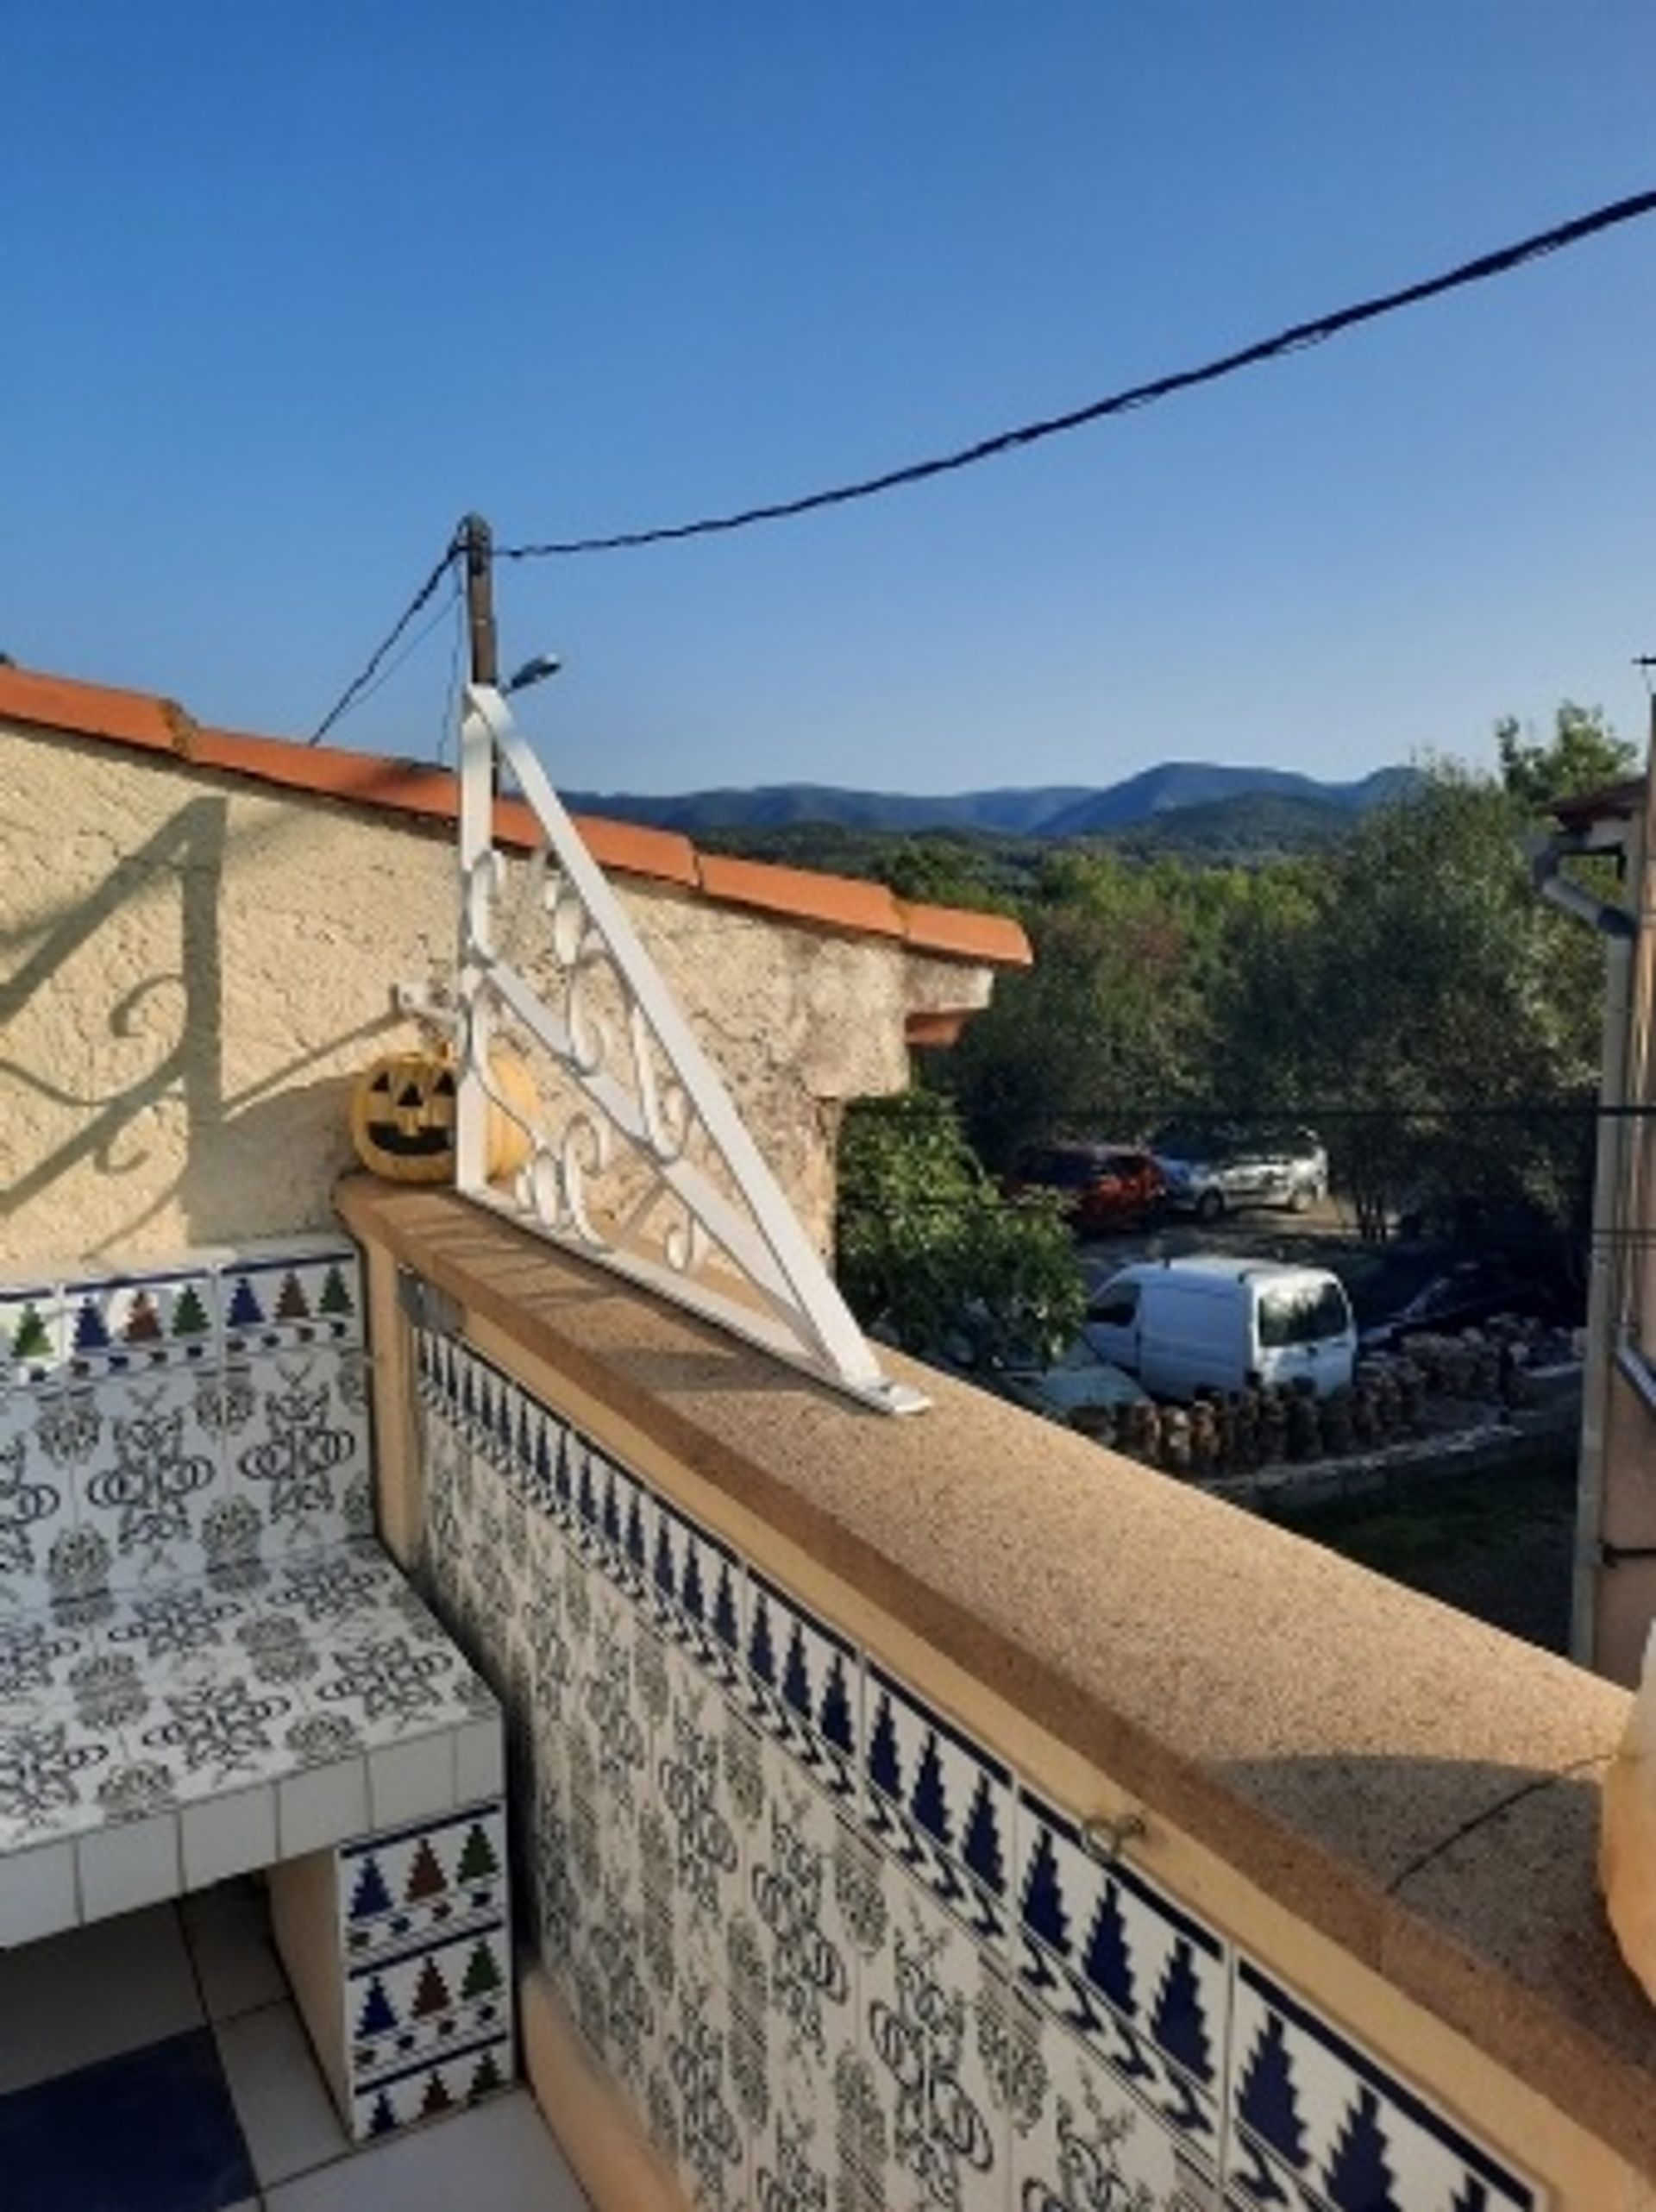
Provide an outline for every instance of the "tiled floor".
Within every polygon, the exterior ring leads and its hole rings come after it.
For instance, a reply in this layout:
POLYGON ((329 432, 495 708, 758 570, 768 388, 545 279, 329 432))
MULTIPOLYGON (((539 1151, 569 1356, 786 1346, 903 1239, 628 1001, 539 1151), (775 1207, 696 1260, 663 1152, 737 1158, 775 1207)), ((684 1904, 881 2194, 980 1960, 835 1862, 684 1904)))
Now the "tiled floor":
POLYGON ((0 2194, 6 2212, 585 2212, 585 2202, 525 2089, 519 2088, 470 2109, 354 2152, 323 2085, 270 1941, 261 1890, 253 1882, 238 1882, 0 1953, 0 2194))

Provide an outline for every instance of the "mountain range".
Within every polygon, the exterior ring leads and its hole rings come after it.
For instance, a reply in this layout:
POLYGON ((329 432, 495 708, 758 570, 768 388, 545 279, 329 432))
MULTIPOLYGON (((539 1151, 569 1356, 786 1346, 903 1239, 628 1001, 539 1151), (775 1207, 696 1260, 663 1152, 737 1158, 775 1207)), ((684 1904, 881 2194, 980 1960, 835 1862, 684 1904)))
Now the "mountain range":
POLYGON ((1383 769, 1352 782, 1325 782, 1292 771, 1175 761, 1160 764, 1107 787, 1067 786, 998 789, 930 797, 801 783, 711 789, 675 795, 566 793, 566 802, 575 811, 699 835, 709 832, 787 829, 818 825, 865 831, 906 833, 940 829, 1049 839, 1108 835, 1192 808, 1224 814, 1234 804, 1266 798, 1291 803, 1295 812, 1330 818, 1355 816, 1407 789, 1417 772, 1407 768, 1383 769))

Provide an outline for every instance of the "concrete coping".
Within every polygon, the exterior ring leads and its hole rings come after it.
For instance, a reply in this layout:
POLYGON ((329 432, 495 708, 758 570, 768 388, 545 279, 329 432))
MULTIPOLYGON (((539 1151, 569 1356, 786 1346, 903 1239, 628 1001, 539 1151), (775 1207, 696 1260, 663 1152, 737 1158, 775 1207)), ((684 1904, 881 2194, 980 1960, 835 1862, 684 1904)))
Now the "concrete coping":
POLYGON ((402 1190, 354 1176, 340 1186, 340 1211, 353 1234, 417 1270, 737 1504, 767 1521, 908 1629, 1645 2171, 1656 2171, 1656 2015, 1620 1959, 1595 1881, 1600 1782, 1628 1710, 1626 1692, 1264 1521, 894 1354, 889 1367, 921 1383, 933 1406, 913 1420, 869 1413, 653 1298, 445 1191, 402 1190))

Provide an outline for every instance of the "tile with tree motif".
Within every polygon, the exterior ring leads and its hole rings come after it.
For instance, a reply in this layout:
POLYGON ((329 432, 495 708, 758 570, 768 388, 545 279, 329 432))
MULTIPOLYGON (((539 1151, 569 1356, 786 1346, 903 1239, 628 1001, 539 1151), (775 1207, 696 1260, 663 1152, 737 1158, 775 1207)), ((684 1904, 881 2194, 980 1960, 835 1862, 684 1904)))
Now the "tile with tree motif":
POLYGON ((171 1271, 126 1274, 76 1282, 63 1287, 62 1300, 66 1378, 71 1380, 125 1373, 139 1377, 161 1367, 216 1365, 220 1351, 216 1287, 211 1267, 205 1265, 171 1271))
POLYGON ((743 1692, 747 1708, 767 1734, 782 1744, 819 1786, 843 1805, 854 1806, 859 1796, 858 1769, 862 1743, 862 1666, 852 1643, 766 1576, 749 1571, 749 1616, 743 1692))
POLYGON ((1089 1848, 1076 1822, 1025 1789, 1019 1798, 1016 1972, 1020 1987, 1087 2045, 1094 2062, 1110 2071, 1157 2122, 1180 2134, 1195 2159, 1211 2165, 1217 2155, 1228 2019, 1228 1948, 1223 1939, 1170 1897, 1137 1867, 1089 1848))
POLYGON ((1237 2212, 1258 2212, 1285 2204, 1325 2212, 1373 2205, 1394 2212, 1531 2212, 1546 2200, 1539 2186, 1477 2140, 1443 2109, 1398 2077, 1289 1989, 1243 1957, 1236 1976, 1226 2203, 1237 2212))
POLYGON ((872 1833, 979 1938, 998 1945, 1007 1934, 1014 1806, 1008 1769, 957 1725, 870 1662, 865 1675, 862 1819, 872 1833))
POLYGON ((360 1260, 354 1247, 335 1240, 292 1240, 274 1250, 250 1252, 220 1266, 217 1272, 219 1313, 225 1351, 231 1358, 251 1358, 276 1353, 361 1344, 365 1333, 360 1260))

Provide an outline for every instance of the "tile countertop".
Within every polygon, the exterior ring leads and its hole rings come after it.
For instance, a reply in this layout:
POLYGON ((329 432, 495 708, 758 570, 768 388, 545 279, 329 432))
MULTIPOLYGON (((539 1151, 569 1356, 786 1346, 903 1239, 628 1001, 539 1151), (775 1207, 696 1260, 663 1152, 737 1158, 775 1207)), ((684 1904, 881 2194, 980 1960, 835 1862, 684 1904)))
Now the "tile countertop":
POLYGON ((91 1605, 0 1617, 0 1943, 119 1911, 377 1828, 497 1794, 501 1785, 500 1717, 492 1696, 377 1544, 364 1539, 222 1577, 111 1593, 91 1605))

